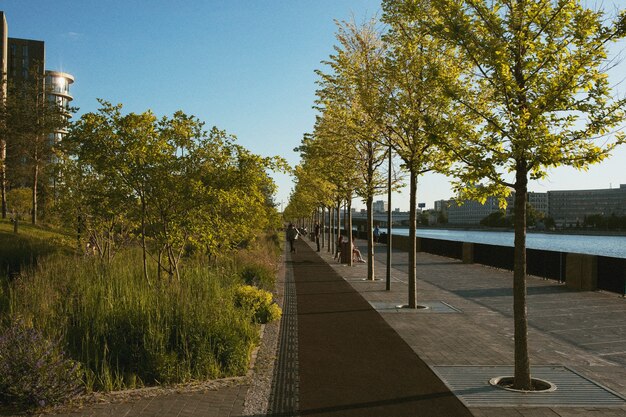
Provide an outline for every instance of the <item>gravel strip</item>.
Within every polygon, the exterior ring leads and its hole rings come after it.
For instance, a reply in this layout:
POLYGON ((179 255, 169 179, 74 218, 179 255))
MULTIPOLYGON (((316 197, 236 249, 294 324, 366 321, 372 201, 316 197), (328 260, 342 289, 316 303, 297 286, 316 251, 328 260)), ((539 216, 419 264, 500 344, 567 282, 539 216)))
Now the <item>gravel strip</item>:
MULTIPOLYGON (((273 379, 274 370, 277 358, 277 353, 282 317, 281 320, 265 325, 264 330, 253 368, 250 377, 249 386, 244 405, 243 416, 257 416, 267 414, 273 379)), ((285 266, 284 259, 280 260, 280 268, 278 273, 274 299, 284 311, 284 294, 285 266)))

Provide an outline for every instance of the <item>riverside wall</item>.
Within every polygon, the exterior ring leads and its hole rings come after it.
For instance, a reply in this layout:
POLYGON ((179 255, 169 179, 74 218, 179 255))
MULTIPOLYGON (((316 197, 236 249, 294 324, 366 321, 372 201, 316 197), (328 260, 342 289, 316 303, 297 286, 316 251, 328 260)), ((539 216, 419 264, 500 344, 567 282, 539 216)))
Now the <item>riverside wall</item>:
MULTIPOLYGON (((590 291, 600 290, 615 293, 622 296, 626 296, 626 259, 602 256, 533 249, 527 249, 527 274, 564 283, 567 287, 575 290, 590 291)), ((475 263, 507 270, 513 270, 514 256, 514 247, 512 247, 417 237, 416 242, 417 251, 458 259, 465 263, 475 263)), ((408 236, 393 235, 392 244, 393 249, 408 251, 410 246, 410 240, 408 236)), ((355 232, 358 238, 366 239, 366 232, 355 232)), ((382 235, 379 242, 386 244, 386 235, 382 235)))

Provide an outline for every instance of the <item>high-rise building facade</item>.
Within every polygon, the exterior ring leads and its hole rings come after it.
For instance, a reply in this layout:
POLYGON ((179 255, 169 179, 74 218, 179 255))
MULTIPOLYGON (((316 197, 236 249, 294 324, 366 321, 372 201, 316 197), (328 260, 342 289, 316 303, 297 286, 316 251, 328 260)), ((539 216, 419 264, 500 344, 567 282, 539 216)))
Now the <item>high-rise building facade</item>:
POLYGON ((62 72, 45 70, 45 45, 44 41, 26 39, 12 38, 8 36, 8 26, 6 15, 0 11, 0 75, 2 83, 2 96, 3 100, 7 98, 7 85, 11 83, 18 84, 29 81, 33 81, 33 77, 40 77, 42 84, 42 88, 48 100, 56 103, 67 109, 72 99, 69 87, 74 81, 73 75, 62 72))
MULTIPOLYGON (((9 27, 5 13, 0 12, 0 79, 2 87, 2 98, 0 105, 12 102, 12 94, 24 94, 31 98, 33 108, 44 105, 45 101, 56 104, 66 110, 64 116, 67 120, 71 115, 69 111, 69 105, 72 100, 69 87, 74 81, 72 75, 62 72, 45 70, 45 42, 37 40, 14 38, 9 37, 9 27)), ((7 184, 7 180, 11 181, 10 186, 29 186, 30 170, 25 166, 24 158, 18 155, 6 155, 5 143, 11 141, 9 137, 0 139, 0 158, 2 163, 10 165, 8 170, 13 178, 6 178, 4 166, 1 171, 2 177, 2 184, 7 184)), ((53 144, 61 140, 67 132, 63 129, 48 133, 49 144, 53 144)), ((54 158, 50 155, 48 161, 54 158)))
POLYGON ((12 38, 8 38, 7 47, 7 78, 9 82, 19 83, 31 80, 35 75, 43 78, 45 62, 45 45, 43 41, 24 39, 12 38))
POLYGON ((5 15, 4 13, 0 11, 0 104, 3 103, 6 97, 6 76, 8 69, 8 26, 5 15))
MULTIPOLYGON (((45 71, 45 91, 48 101, 54 103, 62 109, 66 109, 65 115, 66 119, 71 117, 71 113, 67 111, 73 98, 70 93, 70 86, 74 81, 73 76, 67 73, 55 71, 45 71)), ((58 130, 50 134, 53 143, 60 141, 67 132, 66 130, 58 130)))

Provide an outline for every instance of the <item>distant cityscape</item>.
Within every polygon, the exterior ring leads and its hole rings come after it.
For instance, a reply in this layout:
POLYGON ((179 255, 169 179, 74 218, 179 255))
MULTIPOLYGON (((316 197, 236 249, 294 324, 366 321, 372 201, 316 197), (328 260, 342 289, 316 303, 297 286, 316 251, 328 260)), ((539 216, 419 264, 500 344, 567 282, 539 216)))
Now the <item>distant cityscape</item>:
MULTIPOLYGON (((580 190, 549 191, 544 193, 528 192, 528 205, 542 217, 551 219, 556 227, 563 228, 581 226, 589 216, 612 217, 626 217, 626 184, 621 184, 619 188, 580 190)), ((423 218, 427 218, 430 225, 445 222, 451 225, 478 225, 486 218, 492 214, 501 211, 497 197, 488 197, 484 204, 470 200, 459 202, 453 199, 434 201, 434 210, 423 210, 424 204, 420 204, 420 214, 423 218)), ((373 211, 377 219, 383 220, 381 215, 387 212, 387 201, 380 200, 373 203, 373 211)), ((507 198, 507 208, 503 215, 512 216, 514 193, 507 198)), ((397 208, 394 212, 394 221, 403 222, 409 217, 397 208)), ((366 214, 366 210, 353 210, 353 214, 360 217, 366 214)))

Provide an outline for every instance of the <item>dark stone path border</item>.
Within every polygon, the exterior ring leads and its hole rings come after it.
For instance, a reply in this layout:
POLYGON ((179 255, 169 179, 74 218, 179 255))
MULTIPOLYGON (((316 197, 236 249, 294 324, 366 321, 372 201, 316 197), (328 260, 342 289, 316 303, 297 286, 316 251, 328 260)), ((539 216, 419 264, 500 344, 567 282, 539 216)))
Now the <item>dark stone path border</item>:
POLYGON ((290 256, 286 256, 287 268, 285 272, 285 281, 283 309, 278 350, 278 362, 275 368, 267 415, 274 416, 297 416, 298 404, 298 325, 296 288, 292 270, 290 256))

